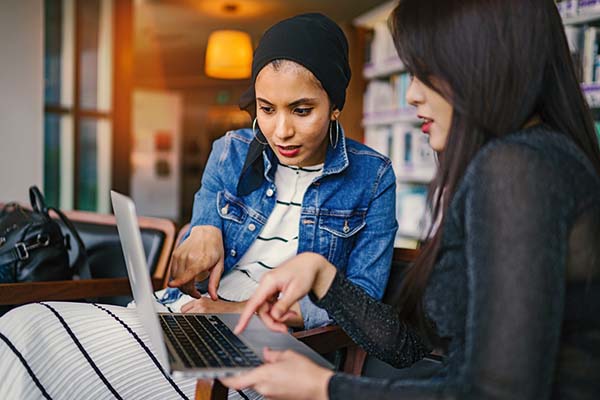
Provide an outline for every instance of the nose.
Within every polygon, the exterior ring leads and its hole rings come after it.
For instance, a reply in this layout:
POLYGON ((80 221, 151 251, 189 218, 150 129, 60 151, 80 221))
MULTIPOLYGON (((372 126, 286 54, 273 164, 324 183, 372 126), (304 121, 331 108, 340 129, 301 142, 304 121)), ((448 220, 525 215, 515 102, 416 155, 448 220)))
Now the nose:
POLYGON ((416 107, 417 106, 424 103, 425 100, 423 91, 422 90, 421 85, 417 78, 413 77, 410 82, 409 86, 406 93, 406 101, 411 105, 416 107))
POLYGON ((280 142, 284 143, 292 137, 294 136, 294 130, 293 125, 290 120, 286 115, 279 115, 277 118, 274 135, 280 142))

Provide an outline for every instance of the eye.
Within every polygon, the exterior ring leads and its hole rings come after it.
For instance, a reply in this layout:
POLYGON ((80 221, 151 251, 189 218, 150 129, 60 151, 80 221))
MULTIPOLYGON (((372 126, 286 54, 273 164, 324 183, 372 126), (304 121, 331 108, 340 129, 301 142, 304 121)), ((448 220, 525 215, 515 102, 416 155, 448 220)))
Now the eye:
POLYGON ((274 112, 274 111, 273 107, 267 106, 259 106, 260 110, 266 114, 270 114, 274 112))
POLYGON ((298 108, 294 109, 294 111, 297 115, 302 116, 306 116, 310 114, 313 108, 298 108))

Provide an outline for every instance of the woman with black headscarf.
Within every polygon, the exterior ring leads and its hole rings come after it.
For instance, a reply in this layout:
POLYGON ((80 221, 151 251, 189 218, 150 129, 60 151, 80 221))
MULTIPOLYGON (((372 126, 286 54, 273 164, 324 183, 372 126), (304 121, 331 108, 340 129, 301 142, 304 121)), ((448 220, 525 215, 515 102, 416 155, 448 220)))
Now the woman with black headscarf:
MULTIPOLYGON (((280 22, 266 31, 255 52, 251 87, 239 103, 254 116, 252 129, 233 130, 214 143, 195 201, 190 233, 173 255, 171 288, 161 294, 161 302, 171 310, 181 306, 182 312, 240 312, 264 273, 300 252, 310 251, 324 256, 372 299, 381 299, 388 278, 397 224, 395 218, 395 178, 389 159, 361 144, 346 138, 338 119, 344 106, 350 74, 347 41, 342 31, 333 21, 321 14, 304 14, 280 22), (208 274, 208 297, 202 297, 194 283, 208 274), (190 294, 184 296, 178 287, 190 294)), ((0 345, 0 379, 11 384, 0 384, 0 398, 38 398, 47 394, 52 398, 142 397, 159 399, 193 397, 195 383, 193 379, 173 379, 163 373, 151 354, 133 310, 112 306, 101 306, 69 303, 23 305, 0 318, 0 334, 6 345, 0 345)), ((291 326, 311 328, 328 324, 331 320, 326 312, 305 297, 294 304, 289 322, 291 326)))
MULTIPOLYGON (((313 251, 326 257, 373 298, 381 298, 388 277, 396 224, 394 211, 395 197, 394 175, 389 160, 365 146, 345 138, 338 119, 345 102, 346 88, 350 78, 347 41, 342 31, 333 21, 321 14, 304 14, 280 22, 269 29, 262 38, 254 54, 252 84, 240 101, 240 106, 254 115, 253 128, 234 131, 216 141, 203 177, 202 186, 196 196, 189 236, 173 254, 171 289, 162 295, 164 304, 181 305, 184 312, 241 312, 245 301, 254 291, 262 275, 299 252, 313 251), (208 297, 202 297, 194 284, 197 277, 208 274, 208 297), (176 287, 199 299, 184 295, 176 287)), ((313 328, 329 323, 329 316, 305 297, 294 306, 295 317, 289 320, 291 326, 313 328)))

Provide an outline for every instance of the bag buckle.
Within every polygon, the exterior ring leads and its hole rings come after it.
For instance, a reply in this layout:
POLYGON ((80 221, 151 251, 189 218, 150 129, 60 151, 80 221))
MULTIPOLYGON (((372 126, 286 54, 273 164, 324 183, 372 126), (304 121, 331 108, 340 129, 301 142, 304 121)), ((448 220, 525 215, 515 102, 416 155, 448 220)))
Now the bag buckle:
POLYGON ((37 248, 44 247, 48 246, 50 242, 50 236, 47 234, 37 234, 36 240, 33 244, 27 245, 23 242, 20 242, 15 245, 15 249, 20 262, 29 258, 29 251, 37 248))
POLYGON ((15 245, 15 249, 18 257, 20 261, 23 261, 28 259, 29 258, 29 254, 27 246, 22 242, 20 242, 15 245))

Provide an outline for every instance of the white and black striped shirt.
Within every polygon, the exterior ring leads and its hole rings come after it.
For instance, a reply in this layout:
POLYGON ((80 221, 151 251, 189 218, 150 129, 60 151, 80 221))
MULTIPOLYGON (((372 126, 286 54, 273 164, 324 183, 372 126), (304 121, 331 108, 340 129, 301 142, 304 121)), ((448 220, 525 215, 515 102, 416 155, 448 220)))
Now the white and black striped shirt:
POLYGON ((323 164, 307 167, 298 167, 279 164, 275 174, 276 198, 276 204, 272 212, 257 239, 243 256, 233 270, 221 279, 218 291, 219 296, 225 299, 233 301, 246 301, 255 291, 260 279, 265 272, 276 267, 297 254, 299 226, 303 197, 309 185, 322 174, 323 164))

